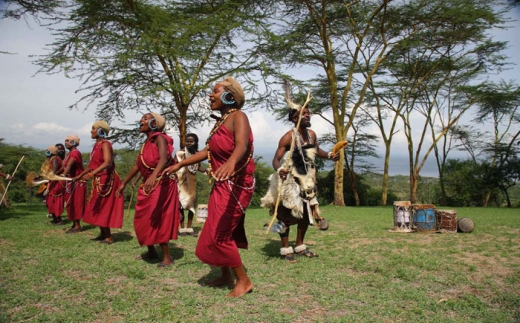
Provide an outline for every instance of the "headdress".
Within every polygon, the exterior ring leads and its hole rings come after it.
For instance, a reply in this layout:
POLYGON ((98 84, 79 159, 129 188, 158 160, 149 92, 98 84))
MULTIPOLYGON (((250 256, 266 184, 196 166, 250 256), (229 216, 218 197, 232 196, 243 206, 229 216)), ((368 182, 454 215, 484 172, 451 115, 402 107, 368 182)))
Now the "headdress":
POLYGON ((58 151, 58 148, 55 146, 53 145, 46 148, 48 149, 45 149, 53 155, 57 155, 58 151))
POLYGON ((217 83, 222 85, 226 90, 232 94, 235 100, 237 109, 241 109, 242 108, 245 102, 245 95, 242 87, 234 78, 230 77, 226 77, 223 81, 217 83))
MULTIPOLYGON (((287 103, 290 110, 294 110, 299 112, 302 106, 292 101, 292 93, 291 89, 290 84, 287 80, 284 80, 283 87, 283 88, 285 92, 285 99, 287 103)), ((292 116, 292 112, 294 111, 290 111, 292 116)))
POLYGON ((110 128, 107 122, 102 120, 97 120, 99 121, 95 121, 93 124, 94 127, 103 129, 107 134, 109 133, 110 129, 110 128))
POLYGON ((66 137, 65 140, 68 140, 69 142, 74 140, 76 148, 78 145, 79 147, 80 141, 80 140, 78 136, 74 135, 70 135, 66 137))
POLYGON ((156 124, 157 130, 162 132, 164 130, 165 126, 165 118, 161 115, 159 113, 155 113, 151 112, 150 114, 154 117, 156 124))

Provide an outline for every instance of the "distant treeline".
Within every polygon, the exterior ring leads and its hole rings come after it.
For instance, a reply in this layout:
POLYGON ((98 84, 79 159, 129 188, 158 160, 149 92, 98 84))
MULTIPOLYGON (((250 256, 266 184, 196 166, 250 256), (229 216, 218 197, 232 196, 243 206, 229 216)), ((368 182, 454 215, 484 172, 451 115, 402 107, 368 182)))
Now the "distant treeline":
MULTIPOLYGON (((482 166, 469 161, 452 160, 448 165, 445 181, 449 199, 448 206, 482 206, 485 198, 484 192, 491 191, 492 206, 504 206, 504 195, 498 187, 493 187, 493 183, 486 179, 482 166)), ((39 187, 28 186, 24 180, 30 172, 38 173, 42 164, 46 158, 44 150, 18 145, 7 144, 0 137, 0 163, 4 165, 2 172, 11 174, 21 157, 25 156, 15 175, 8 192, 9 201, 19 203, 41 203, 44 198, 35 195, 39 187)), ((382 174, 356 174, 356 185, 362 206, 378 206, 381 199, 381 192, 382 174)), ((260 200, 268 190, 269 178, 274 172, 273 168, 261 157, 255 157, 256 169, 255 173, 256 183, 255 192, 251 206, 260 206, 260 200)), ((329 205, 334 199, 334 170, 323 170, 323 163, 318 163, 318 198, 321 205, 329 205)), ((419 203, 440 205, 441 197, 439 179, 430 177, 421 177, 418 189, 419 203)), ((402 175, 390 176, 390 186, 387 205, 392 205, 394 201, 409 200, 409 177, 402 175)), ((116 171, 124 179, 136 160, 138 150, 116 149, 114 153, 116 162, 116 171)), ((211 185, 207 176, 201 173, 197 173, 197 204, 207 204, 211 185)), ((354 197, 350 190, 352 186, 347 176, 344 182, 344 196, 346 205, 351 206, 355 205, 354 197)), ((513 187, 508 190, 510 199, 514 207, 520 207, 520 187, 513 187)), ((85 166, 88 165, 90 145, 77 147, 82 153, 85 166)), ((125 200, 129 202, 132 194, 132 186, 128 185, 125 192, 125 200)))

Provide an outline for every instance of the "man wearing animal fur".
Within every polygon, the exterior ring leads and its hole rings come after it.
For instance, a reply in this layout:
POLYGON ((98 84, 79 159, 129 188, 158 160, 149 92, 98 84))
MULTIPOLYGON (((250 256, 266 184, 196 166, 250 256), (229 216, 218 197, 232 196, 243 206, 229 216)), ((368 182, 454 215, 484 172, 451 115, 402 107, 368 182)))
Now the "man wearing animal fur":
POLYGON ((317 197, 315 158, 318 157, 335 161, 339 160, 339 154, 328 153, 320 149, 315 132, 310 129, 311 125, 310 119, 311 115, 309 109, 304 105, 303 107, 292 102, 289 86, 285 85, 286 99, 289 106, 288 118, 297 128, 301 108, 301 119, 298 129, 293 129, 284 134, 280 140, 272 162, 273 166, 277 173, 272 175, 270 189, 261 202, 263 207, 270 207, 271 214, 273 214, 279 185, 277 181, 282 180, 281 199, 277 211, 277 219, 285 224, 286 230, 280 233, 282 247, 280 251, 282 257, 292 263, 296 262, 294 254, 310 258, 317 257, 316 253, 310 251, 304 243, 304 238, 312 218, 320 220, 317 197), (289 245, 289 238, 290 226, 297 223, 297 235, 294 248, 289 245), (287 156, 291 149, 292 140, 295 135, 292 156, 287 156), (291 159, 286 163, 287 158, 291 159))

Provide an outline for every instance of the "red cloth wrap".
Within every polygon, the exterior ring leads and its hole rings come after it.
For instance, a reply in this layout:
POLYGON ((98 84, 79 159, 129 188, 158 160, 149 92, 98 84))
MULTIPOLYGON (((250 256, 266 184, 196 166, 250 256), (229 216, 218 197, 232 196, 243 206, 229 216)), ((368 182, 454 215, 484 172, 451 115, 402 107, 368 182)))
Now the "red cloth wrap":
MULTIPOLYGON (((64 210, 64 198, 65 184, 61 181, 50 181, 48 184, 48 192, 46 196, 46 205, 48 209, 48 213, 57 216, 61 216, 64 210)), ((62 166, 62 160, 56 156, 52 156, 49 161, 52 166, 56 160, 58 169, 62 166)))
MULTIPOLYGON (((145 192, 142 186, 138 188, 137 202, 135 206, 134 225, 135 230, 138 241, 141 246, 149 246, 161 243, 168 243, 168 241, 177 239, 180 217, 178 193, 176 181, 172 180, 166 176, 161 179, 156 187, 150 192, 145 192)), ((159 161, 159 151, 155 141, 156 136, 161 136, 167 140, 168 158, 167 166, 171 165, 173 161, 172 155, 173 151, 173 139, 164 133, 154 133, 144 142, 141 152, 137 158, 137 162, 138 168, 143 178, 143 183, 152 174, 153 170, 157 165, 159 161)))
MULTIPOLYGON (((213 266, 234 268, 243 265, 237 248, 247 249, 248 245, 244 226, 245 210, 249 204, 253 195, 255 163, 251 157, 247 166, 231 179, 234 185, 226 181, 215 181, 211 191, 208 206, 208 216, 200 235, 196 249, 196 256, 203 262, 213 266)), ((234 134, 222 125, 212 136, 209 143, 210 147, 211 167, 216 170, 229 159, 235 147, 234 134)), ((236 166, 237 170, 246 162, 249 155, 253 150, 253 136, 251 132, 249 140, 248 150, 240 162, 236 166)))
MULTIPOLYGON (((97 226, 112 228, 122 228, 124 210, 124 201, 123 196, 117 197, 115 193, 121 184, 120 178, 115 169, 115 164, 113 160, 110 166, 95 176, 92 183, 92 189, 86 207, 83 219, 84 222, 97 226)), ((104 161, 102 146, 106 143, 112 152, 112 146, 110 142, 106 140, 102 140, 94 145, 90 157, 90 162, 88 167, 93 170, 100 166, 104 161)))
MULTIPOLYGON (((66 203, 66 207, 68 218, 71 221, 82 219, 85 210, 87 187, 86 183, 67 181, 66 183, 64 199, 66 203)), ((79 150, 75 149, 68 154, 64 161, 64 169, 71 163, 74 162, 70 169, 68 174, 64 174, 70 177, 75 177, 82 173, 84 170, 81 152, 79 150)))

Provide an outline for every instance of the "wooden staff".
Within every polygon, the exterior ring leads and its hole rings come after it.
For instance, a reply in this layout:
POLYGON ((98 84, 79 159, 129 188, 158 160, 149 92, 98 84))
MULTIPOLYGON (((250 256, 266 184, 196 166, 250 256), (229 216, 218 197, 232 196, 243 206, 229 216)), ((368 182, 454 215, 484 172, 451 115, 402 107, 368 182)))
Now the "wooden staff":
POLYGON ((128 208, 127 213, 127 223, 129 218, 130 217, 130 213, 131 205, 135 191, 135 187, 137 184, 137 182, 141 179, 141 175, 139 172, 137 178, 133 181, 132 188, 131 198, 130 199, 128 208))
POLYGON ((4 199, 6 195, 11 182, 19 166, 24 158, 24 156, 22 156, 14 170, 7 185, 4 193, 1 200, 0 201, 0 206, 4 200, 4 199))
MULTIPOLYGON (((266 233, 267 234, 268 234, 274 222, 277 217, 277 213, 279 204, 280 203, 283 180, 279 186, 279 188, 277 198, 273 215, 271 220, 267 228, 266 233)), ((292 138, 290 149, 286 159, 285 158, 284 168, 287 169, 288 167, 289 160, 292 156, 297 136, 295 133, 292 138)), ((296 127, 296 133, 298 130, 301 122, 302 114, 304 109, 307 105, 310 102, 311 98, 310 92, 308 92, 307 98, 303 106, 300 108, 299 117, 296 127)), ((291 171, 290 167, 289 169, 289 173, 291 171)))
POLYGON ((131 205, 133 198, 135 190, 134 186, 132 186, 132 191, 131 196, 128 207, 127 214, 127 219, 126 221, 127 223, 130 216, 130 213, 131 205))

